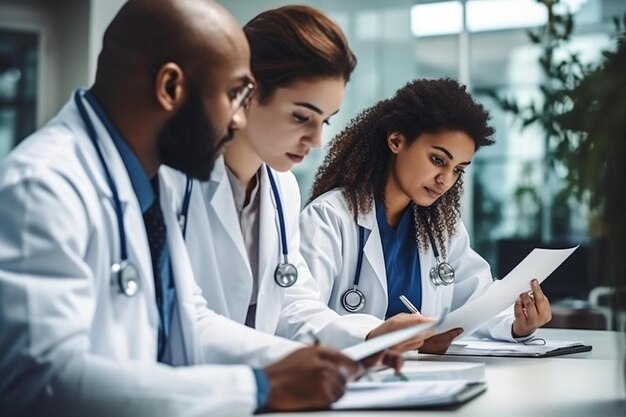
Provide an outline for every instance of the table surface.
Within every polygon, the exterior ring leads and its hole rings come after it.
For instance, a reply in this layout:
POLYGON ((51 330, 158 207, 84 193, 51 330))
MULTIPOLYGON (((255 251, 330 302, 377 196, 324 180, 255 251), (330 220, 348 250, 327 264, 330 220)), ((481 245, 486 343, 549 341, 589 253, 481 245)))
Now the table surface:
POLYGON ((408 371, 420 361, 450 361, 481 362, 486 364, 485 371, 488 391, 461 406, 422 410, 374 411, 330 411, 269 414, 283 417, 298 416, 335 416, 348 417, 368 415, 373 416, 415 416, 518 416, 536 417, 540 416, 559 417, 626 416, 626 390, 624 380, 626 369, 626 334, 607 331, 556 329, 539 329, 538 336, 548 340, 579 341, 593 345, 593 351, 550 358, 519 358, 419 355, 418 360, 407 360, 404 367, 408 371))

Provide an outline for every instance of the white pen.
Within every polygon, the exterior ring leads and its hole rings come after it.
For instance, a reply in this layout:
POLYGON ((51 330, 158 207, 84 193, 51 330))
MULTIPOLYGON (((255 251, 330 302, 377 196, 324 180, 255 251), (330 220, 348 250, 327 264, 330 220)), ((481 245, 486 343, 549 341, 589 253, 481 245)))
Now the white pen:
POLYGON ((404 304, 411 313, 421 315, 420 311, 410 302, 406 296, 402 295, 399 296, 400 301, 404 304))

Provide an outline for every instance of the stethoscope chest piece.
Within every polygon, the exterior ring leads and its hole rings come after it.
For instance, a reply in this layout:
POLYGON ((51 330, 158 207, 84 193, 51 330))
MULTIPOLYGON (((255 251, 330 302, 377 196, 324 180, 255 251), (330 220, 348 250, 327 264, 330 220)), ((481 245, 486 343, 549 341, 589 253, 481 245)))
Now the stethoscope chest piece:
POLYGON ((358 312, 364 308, 366 301, 364 294, 355 286, 351 289, 346 290, 342 296, 342 306, 349 312, 354 313, 358 312))
POLYGON ((269 166, 265 165, 274 198, 279 221, 282 252, 283 261, 278 264, 275 270, 274 275, 275 282, 281 287, 286 288, 294 285, 298 278, 298 273, 297 269, 288 259, 288 248, 283 210, 279 191, 276 182, 269 166))
POLYGON ((298 272, 296 267, 292 264, 288 262, 284 262, 279 264, 276 268, 274 275, 275 281, 279 286, 285 288, 293 286, 297 280, 298 276, 298 272))
POLYGON ((120 292, 129 297, 136 295, 139 290, 139 274, 137 268, 132 263, 127 260, 120 261, 122 262, 112 264, 111 268, 112 280, 116 282, 120 292))
POLYGON ((455 271, 449 263, 445 262, 440 262, 438 257, 437 260, 437 265, 430 270, 430 279, 433 284, 437 286, 443 285, 445 286, 453 284, 455 281, 455 271))
MULTIPOLYGON (((126 236, 123 218, 124 213, 115 182, 103 154, 98 143, 98 137, 95 127, 88 114, 85 106, 82 101, 81 94, 81 90, 77 90, 74 95, 74 100, 80 116, 83 121, 87 133, 92 143, 102 165, 111 193, 117 220, 118 231, 120 240, 120 262, 114 262, 111 266, 111 284, 113 287, 117 286, 121 293, 129 297, 136 295, 140 288, 139 281, 139 272, 133 263, 129 261, 126 246, 126 236)), ((115 134, 105 125, 111 137, 115 134)), ((89 94, 85 93, 85 99, 89 101, 89 94)), ((92 103, 95 112, 98 113, 97 107, 92 103)))

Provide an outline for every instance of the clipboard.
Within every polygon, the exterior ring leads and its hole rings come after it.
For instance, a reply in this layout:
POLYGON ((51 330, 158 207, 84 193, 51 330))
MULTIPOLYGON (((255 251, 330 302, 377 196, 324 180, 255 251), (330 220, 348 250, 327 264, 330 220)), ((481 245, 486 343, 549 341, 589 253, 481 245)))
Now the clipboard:
POLYGON ((396 386, 388 388, 354 390, 349 388, 344 397, 330 407, 335 410, 399 410, 450 407, 454 407, 469 401, 486 391, 487 387, 486 382, 474 382, 444 381, 428 382, 424 381, 414 385, 407 383, 406 387, 400 388, 396 386), (445 388, 446 383, 449 388, 445 388))
POLYGON ((592 351, 592 345, 576 345, 578 346, 573 346, 554 349, 543 354, 537 354, 530 357, 538 357, 536 358, 545 357, 551 357, 564 355, 578 353, 592 351))
POLYGON ((587 345, 581 342, 552 342, 548 341, 543 345, 537 345, 506 342, 484 341, 461 341, 452 343, 445 355, 462 356, 481 356, 504 357, 546 358, 591 351, 593 345, 587 345))

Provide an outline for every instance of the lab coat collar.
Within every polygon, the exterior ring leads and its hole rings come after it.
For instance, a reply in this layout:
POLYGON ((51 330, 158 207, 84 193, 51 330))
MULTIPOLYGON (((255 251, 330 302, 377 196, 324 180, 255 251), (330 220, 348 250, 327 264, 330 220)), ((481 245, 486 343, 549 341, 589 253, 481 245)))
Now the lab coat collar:
POLYGON ((374 202, 372 202, 372 207, 366 212, 360 213, 357 219, 357 225, 361 226, 370 231, 375 227, 377 227, 375 211, 374 202))
MULTIPOLYGON (((98 141, 109 170, 115 182, 117 189, 118 196, 123 205, 137 199, 131 184, 126 167, 119 152, 107 130, 88 101, 84 99, 82 99, 89 117, 94 126, 98 141)), ((68 109, 68 114, 61 117, 66 117, 70 120, 70 124, 78 129, 77 134, 81 135, 87 143, 85 147, 90 159, 99 165, 94 171, 98 172, 98 175, 93 175, 92 180, 98 192, 112 200, 112 192, 105 175, 104 169, 99 162, 99 159, 87 132, 73 99, 71 99, 71 104, 68 109)))
POLYGON ((155 200, 155 194, 151 185, 150 181, 139 159, 125 139, 113 124, 100 104, 90 91, 84 92, 84 101, 88 103, 97 116, 99 121, 102 123, 116 147, 121 157, 130 179, 131 183, 141 207, 142 213, 145 213, 155 200))

